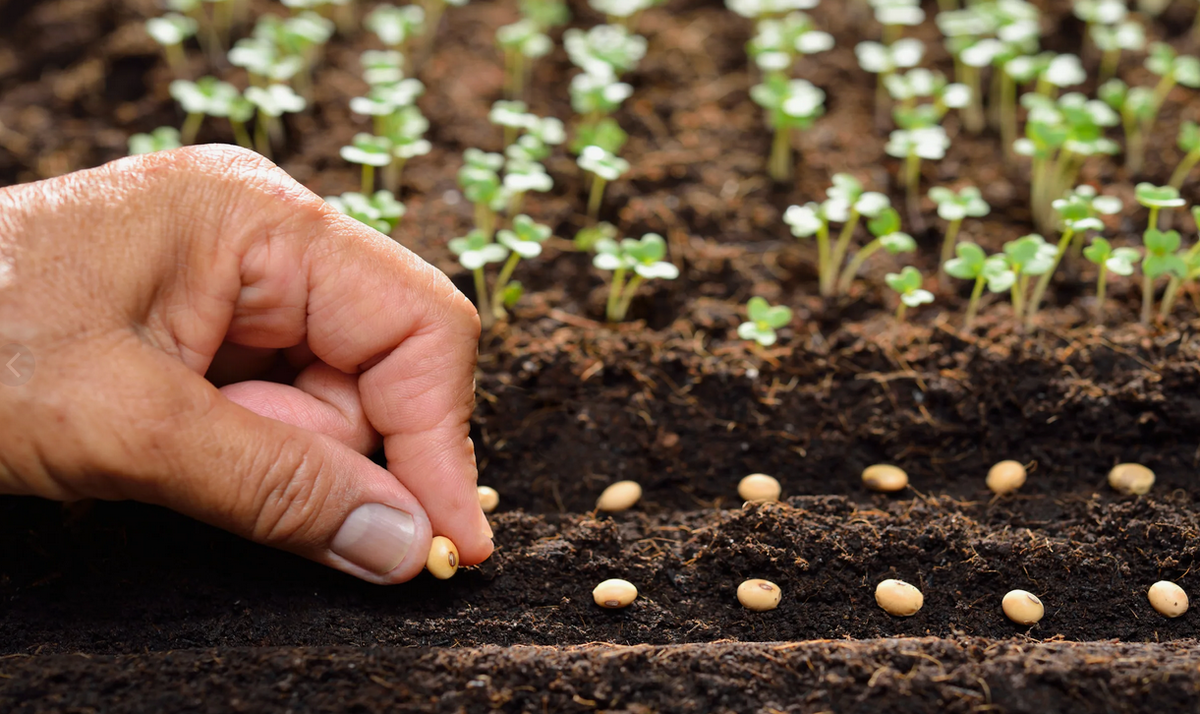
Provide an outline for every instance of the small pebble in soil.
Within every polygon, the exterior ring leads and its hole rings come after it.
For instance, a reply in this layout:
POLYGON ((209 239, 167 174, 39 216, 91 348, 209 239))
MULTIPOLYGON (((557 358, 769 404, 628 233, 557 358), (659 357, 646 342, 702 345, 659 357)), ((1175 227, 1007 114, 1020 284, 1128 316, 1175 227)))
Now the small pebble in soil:
POLYGON ((602 582, 593 589, 593 596, 595 603, 601 607, 611 609, 623 608, 629 606, 638 596, 637 588, 631 583, 622 579, 610 579, 602 582))
POLYGON ((1031 626, 1040 621, 1044 615, 1044 606, 1040 599, 1031 593, 1019 589, 1008 592, 1002 600, 1002 608, 1006 616, 1012 621, 1020 625, 1031 626))
POLYGON ((908 485, 908 474, 897 466, 885 464, 877 464, 867 467, 862 473, 862 479, 865 486, 872 490, 882 492, 895 492, 905 489, 908 485))
POLYGON ((744 501, 778 501, 781 494, 781 485, 776 479, 769 475, 756 473, 744 477, 738 484, 738 494, 744 501))
POLYGON ((1171 581, 1158 581, 1148 589, 1148 598, 1153 608, 1162 615, 1169 618, 1176 618, 1186 613, 1189 605, 1188 597, 1181 587, 1171 581))
POLYGON ((487 486, 478 486, 478 497, 480 506, 484 513, 491 513, 499 506, 499 493, 494 489, 487 486))
POLYGON ((1001 495, 1013 493, 1025 484, 1027 476, 1027 470, 1021 463, 1013 460, 1007 460, 996 463, 989 471, 986 478, 987 487, 995 493, 1001 495))
POLYGON ((737 590, 737 597, 742 606, 749 610, 759 612, 772 610, 777 607, 781 599, 781 589, 772 582, 762 579, 749 579, 740 584, 737 590))
POLYGON ((613 483, 605 489, 597 500, 596 505, 597 510, 609 512, 617 512, 626 510, 633 507, 640 499, 642 495, 642 488, 637 482, 626 480, 613 483))
POLYGON ((1149 492, 1155 481, 1155 476, 1152 470, 1140 464, 1132 463, 1123 463, 1117 465, 1109 472, 1108 481, 1111 487, 1122 494, 1131 495, 1143 495, 1149 492))
POLYGON ((878 584, 875 593, 876 602, 884 610, 892 615, 905 617, 915 615, 923 605, 923 595, 919 589, 904 581, 893 579, 887 579, 878 584))
POLYGON ((450 539, 444 536, 435 536, 432 540, 426 566, 427 570, 436 578, 443 580, 451 578, 457 572, 459 561, 459 554, 455 545, 450 539))

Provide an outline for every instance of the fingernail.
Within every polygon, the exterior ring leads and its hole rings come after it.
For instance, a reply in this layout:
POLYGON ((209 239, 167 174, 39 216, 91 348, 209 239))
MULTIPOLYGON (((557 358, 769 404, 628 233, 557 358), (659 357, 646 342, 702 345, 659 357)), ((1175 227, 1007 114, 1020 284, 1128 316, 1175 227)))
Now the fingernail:
POLYGON ((369 571, 379 574, 385 574, 396 568, 404 559, 415 536, 415 522, 411 514, 380 504, 361 505, 347 517, 330 546, 334 553, 369 571))

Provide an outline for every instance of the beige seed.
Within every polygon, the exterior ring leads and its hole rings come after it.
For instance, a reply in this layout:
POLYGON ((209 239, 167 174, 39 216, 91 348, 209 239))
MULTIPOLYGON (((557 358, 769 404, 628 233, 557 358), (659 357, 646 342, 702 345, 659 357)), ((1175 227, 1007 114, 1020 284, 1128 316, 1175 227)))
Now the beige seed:
POLYGON ((1181 587, 1170 581, 1158 581, 1148 589, 1148 598, 1153 608, 1162 615, 1169 618, 1176 618, 1186 613, 1189 605, 1188 597, 1181 587))
POLYGON ((442 536, 435 536, 432 540, 426 566, 427 570, 436 578, 443 580, 449 579, 456 573, 459 562, 459 554, 455 545, 449 538, 442 536))
POLYGON ((778 501, 781 494, 781 485, 774 477, 764 474, 752 474, 742 478, 738 485, 738 494, 744 501, 778 501))
POLYGON ((480 506, 484 513, 491 513, 499 506, 499 493, 494 489, 487 486, 478 486, 478 497, 480 506))
POLYGON ((633 507, 640 499, 642 495, 642 488, 637 482, 626 480, 613 483, 605 489, 597 500, 596 506, 599 510, 609 512, 623 511, 633 507))
POLYGON ((905 471, 896 466, 884 464, 878 464, 867 467, 862 473, 862 479, 867 488, 875 491, 886 492, 894 492, 902 490, 908 486, 908 476, 905 471))
POLYGON ((1044 615, 1044 605, 1035 595, 1023 590, 1013 590, 1006 594, 1002 600, 1002 608, 1005 614, 1009 619, 1018 624, 1028 626, 1035 624, 1041 620, 1044 615))
POLYGON ((611 609, 624 608, 631 604, 638 596, 637 588, 631 583, 622 579, 610 579, 602 582, 593 589, 593 596, 595 603, 601 607, 611 609))
POLYGON ((737 597, 740 603, 747 609, 760 612, 772 610, 777 607, 781 599, 781 589, 772 582, 762 579, 749 579, 740 584, 737 590, 737 597))
POLYGON ((1027 470, 1021 463, 1013 460, 1007 460, 996 463, 989 471, 986 478, 987 487, 996 494, 1006 494, 1013 493, 1025 484, 1027 476, 1027 470))
POLYGON ((1145 495, 1154 484, 1155 476, 1152 470, 1140 464, 1132 463, 1123 463, 1117 465, 1109 472, 1108 479, 1110 485, 1114 490, 1127 495, 1145 495))
POLYGON ((893 579, 887 579, 878 584, 875 593, 876 603, 889 614, 905 617, 915 615, 923 605, 923 595, 919 589, 904 581, 893 579))

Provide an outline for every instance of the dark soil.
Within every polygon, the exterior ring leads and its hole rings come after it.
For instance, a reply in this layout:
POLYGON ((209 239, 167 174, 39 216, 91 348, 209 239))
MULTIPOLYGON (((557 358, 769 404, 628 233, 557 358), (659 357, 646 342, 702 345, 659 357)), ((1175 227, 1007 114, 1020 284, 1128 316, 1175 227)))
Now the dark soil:
MULTIPOLYGON (((475 438, 483 479, 502 493, 493 560, 446 583, 427 578, 388 590, 369 586, 153 508, 113 503, 71 510, 28 499, 0 498, 0 654, 0 711, 387 710, 402 702, 416 710, 820 711, 936 710, 1079 711, 1196 710, 1196 613, 1167 621, 1149 609, 1144 589, 1160 578, 1192 589, 1200 523, 1194 486, 1200 462, 1200 318, 1184 303, 1167 326, 1137 327, 1138 290, 1130 280, 1115 282, 1105 327, 1090 325, 1092 272, 1075 260, 1061 270, 1035 334, 1015 331, 1005 300, 986 304, 974 336, 960 332, 965 285, 896 326, 881 275, 911 261, 931 274, 942 227, 926 201, 916 257, 872 259, 848 298, 817 300, 813 245, 792 239, 780 217, 788 205, 821 198, 831 173, 848 170, 903 205, 895 161, 884 157, 873 113, 874 81, 857 68, 852 46, 878 32, 848 4, 827 0, 813 16, 838 39, 836 50, 806 61, 800 73, 828 91, 828 115, 802 136, 796 185, 772 186, 763 173, 770 138, 747 91, 758 80, 743 51, 753 28, 714 0, 675 0, 642 18, 650 53, 630 79, 636 90, 617 117, 630 135, 631 174, 610 186, 602 215, 630 236, 653 230, 667 236, 681 279, 644 288, 627 326, 601 326, 605 286, 588 259, 561 240, 515 274, 529 290, 510 323, 482 339, 475 438), (793 306, 798 317, 771 350, 748 346, 733 334, 749 295, 793 306), (872 603, 874 583, 895 576, 921 585, 927 604, 913 619, 889 618, 872 603), (1121 460, 1145 463, 1159 476, 1152 495, 1133 501, 1108 491, 1104 474, 1121 460), (606 483, 636 478, 646 491, 636 513, 598 520, 587 514, 606 483), (737 479, 757 470, 780 478, 788 504, 735 510, 737 479), (913 490, 893 499, 864 492, 857 474, 872 462, 898 463, 911 473, 913 490), (1030 481, 1017 497, 993 500, 982 484, 988 466, 1007 457, 1031 464, 1030 481), (1004 592, 1019 586, 1044 598, 1048 616, 1030 631, 1007 622, 997 607, 1004 592), (755 615, 740 609, 732 593, 743 577, 769 577, 786 593, 779 610, 755 615), (633 608, 613 613, 592 606, 589 589, 604 577, 628 577, 643 591, 633 608), (627 645, 888 637, 899 635, 944 637, 864 642, 567 648, 597 641, 627 645)), ((0 185, 49 177, 119 157, 129 134, 180 121, 167 92, 170 75, 140 24, 158 10, 152 0, 0 0, 0 185)), ((420 70, 435 151, 405 169, 407 215, 395 239, 457 276, 444 242, 470 228, 471 211, 454 186, 463 148, 500 149, 501 134, 485 120, 503 82, 493 29, 516 18, 515 2, 477 2, 448 14, 433 57, 420 70)), ((367 124, 346 106, 361 90, 356 57, 370 38, 335 39, 317 76, 313 110, 288 120, 288 145, 275 157, 292 175, 323 196, 356 188, 357 173, 336 151, 367 124)), ((948 158, 924 165, 924 184, 980 185, 994 211, 964 225, 964 235, 990 249, 1029 231, 1027 165, 1006 165, 997 135, 968 136, 951 115, 948 158)), ((1135 242, 1145 214, 1130 207, 1135 180, 1165 181, 1179 156, 1173 142, 1179 121, 1200 115, 1195 92, 1177 88, 1149 142, 1146 175, 1130 178, 1115 160, 1089 161, 1082 177, 1125 199, 1128 210, 1107 231, 1117 243, 1135 242)), ((557 188, 527 201, 526 211, 568 238, 583 224, 584 185, 568 155, 547 162, 557 188)), ((569 64, 561 48, 536 66, 531 110, 569 120, 569 64)), ((1082 28, 1058 1, 1045 3, 1047 46, 1077 52, 1082 28)), ((1194 54, 1190 10, 1178 2, 1149 32, 1194 54)), ((931 22, 919 31, 939 68, 951 68, 931 22)), ((1150 82, 1136 57, 1126 57, 1120 74, 1134 83, 1150 82)), ((193 76, 215 72, 244 85, 231 68, 209 69, 193 50, 193 76)), ((204 127, 202 141, 229 141, 225 126, 204 127)), ((576 25, 600 18, 576 1, 576 25)))

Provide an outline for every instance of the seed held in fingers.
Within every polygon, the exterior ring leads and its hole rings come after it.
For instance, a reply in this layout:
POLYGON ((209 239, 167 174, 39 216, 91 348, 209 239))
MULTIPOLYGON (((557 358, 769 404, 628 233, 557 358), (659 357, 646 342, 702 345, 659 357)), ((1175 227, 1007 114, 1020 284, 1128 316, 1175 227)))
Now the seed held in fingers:
POLYGON ((622 579, 610 579, 602 582, 593 589, 593 596, 595 603, 601 607, 611 609, 624 608, 631 604, 638 596, 637 588, 631 583, 622 579))
POLYGON ((491 513, 499 506, 499 493, 494 489, 487 486, 478 486, 478 497, 480 506, 484 513, 491 513))
POLYGON ((457 572, 459 561, 459 554, 455 545, 449 538, 442 536, 435 536, 432 540, 426 566, 427 570, 436 578, 443 580, 451 578, 457 572))
POLYGON ((1000 495, 1013 493, 1025 484, 1028 472, 1022 463, 1012 460, 1006 460, 997 463, 991 467, 986 478, 987 487, 995 493, 1000 495))
POLYGON ((878 584, 875 593, 876 601, 879 606, 891 615, 907 617, 916 614, 923 605, 923 595, 919 589, 909 583, 895 579, 887 579, 878 584))
POLYGON ((1035 595, 1023 590, 1013 590, 1006 594, 1002 600, 1002 608, 1006 616, 1015 623, 1028 626, 1035 624, 1041 620, 1044 615, 1044 605, 1035 595))
POLYGON ((1151 489, 1155 480, 1155 475, 1153 471, 1143 465, 1134 463, 1123 463, 1117 465, 1109 472, 1108 479, 1110 485, 1114 490, 1127 495, 1144 495, 1151 489))
POLYGON ((772 610, 777 607, 781 599, 781 589, 772 582, 762 579, 750 579, 741 583, 737 590, 737 597, 740 603, 747 609, 760 612, 772 610))
POLYGON ((774 477, 764 474, 752 474, 742 478, 738 485, 738 494, 744 501, 778 501, 781 494, 781 485, 774 477))
POLYGON ((902 490, 908 486, 909 479, 907 473, 898 467, 886 464, 878 464, 867 467, 862 473, 862 479, 865 486, 872 490, 882 492, 894 492, 902 490))
POLYGON ((1153 584, 1148 591, 1148 598, 1153 608, 1165 617, 1174 618, 1181 616, 1187 612, 1189 605, 1189 600, 1187 595, 1179 585, 1169 581, 1160 581, 1153 584))
POLYGON ((623 511, 633 507, 640 499, 642 495, 642 488, 636 481, 624 480, 612 484, 605 489, 597 500, 596 506, 600 511, 613 512, 623 511))

